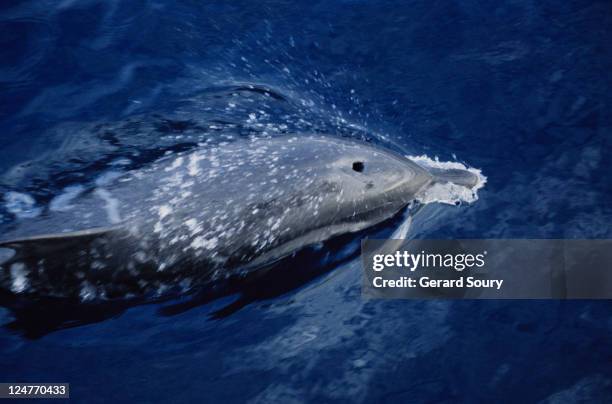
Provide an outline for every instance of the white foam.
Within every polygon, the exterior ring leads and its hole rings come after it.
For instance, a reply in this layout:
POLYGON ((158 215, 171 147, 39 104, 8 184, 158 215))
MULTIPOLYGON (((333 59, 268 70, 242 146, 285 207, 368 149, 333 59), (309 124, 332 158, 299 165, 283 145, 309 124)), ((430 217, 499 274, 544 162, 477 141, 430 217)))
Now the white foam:
POLYGON ((98 187, 95 191, 96 195, 105 201, 105 207, 108 219, 113 224, 120 223, 121 219, 119 212, 119 201, 111 195, 109 191, 98 187))
POLYGON ((96 178, 95 183, 96 185, 101 187, 106 186, 110 184, 115 180, 123 175, 123 173, 118 171, 107 171, 96 178))
POLYGON ((27 194, 10 191, 5 194, 4 197, 5 206, 7 210, 18 218, 33 218, 39 216, 41 212, 41 208, 36 206, 36 203, 33 197, 27 194))
POLYGON ((26 290, 29 285, 29 282, 27 276, 27 272, 24 263, 15 263, 11 265, 10 270, 12 282, 11 286, 11 290, 15 293, 20 293, 26 290))
POLYGON ((202 248, 210 250, 214 249, 218 244, 218 240, 217 237, 213 237, 209 239, 207 239, 201 236, 197 236, 193 241, 192 240, 191 247, 195 249, 200 249, 202 248))
POLYGON ((410 229, 412 221, 412 217, 408 214, 405 214, 405 219, 402 223, 394 232, 391 237, 388 238, 393 239, 406 239, 408 235, 408 232, 410 229))
POLYGON ((436 183, 420 192, 415 199, 424 204, 436 202, 455 205, 462 203, 472 203, 478 200, 478 190, 484 187, 487 181, 487 177, 483 175, 480 169, 473 168, 456 161, 441 161, 436 157, 432 159, 425 155, 419 156, 405 156, 426 169, 428 168, 445 169, 456 169, 465 170, 475 175, 479 179, 473 187, 468 187, 449 182, 445 183, 436 183))
POLYGON ((49 205, 49 209, 52 211, 68 211, 74 207, 70 203, 84 191, 84 187, 80 185, 73 185, 65 188, 61 194, 52 199, 49 205))
POLYGON ((133 162, 130 159, 126 158, 118 158, 120 159, 113 160, 110 164, 114 166, 124 166, 129 165, 133 162))

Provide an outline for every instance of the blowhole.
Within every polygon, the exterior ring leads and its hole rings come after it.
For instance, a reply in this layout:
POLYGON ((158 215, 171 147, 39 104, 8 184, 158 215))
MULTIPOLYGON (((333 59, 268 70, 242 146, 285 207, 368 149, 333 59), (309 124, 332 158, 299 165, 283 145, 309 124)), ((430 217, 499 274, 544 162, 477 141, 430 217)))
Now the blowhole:
POLYGON ((352 169, 357 172, 363 172, 364 168, 364 163, 361 161, 354 161, 352 165, 352 169))

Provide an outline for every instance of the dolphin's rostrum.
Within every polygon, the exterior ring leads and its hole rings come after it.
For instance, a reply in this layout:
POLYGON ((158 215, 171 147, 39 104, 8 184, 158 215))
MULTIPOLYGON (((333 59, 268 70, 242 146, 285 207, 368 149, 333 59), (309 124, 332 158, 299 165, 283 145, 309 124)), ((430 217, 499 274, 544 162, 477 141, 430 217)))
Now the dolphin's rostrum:
POLYGON ((82 193, 68 209, 49 211, 37 218, 22 221, 0 246, 14 251, 13 255, 0 264, 0 288, 19 294, 101 300, 158 295, 173 291, 187 291, 226 277, 246 273, 287 256, 302 248, 342 234, 360 231, 389 219, 416 199, 432 185, 447 182, 472 189, 479 181, 478 174, 465 170, 428 170, 406 158, 364 143, 317 135, 304 135, 239 141, 164 158, 147 169, 127 173, 104 187, 82 193))

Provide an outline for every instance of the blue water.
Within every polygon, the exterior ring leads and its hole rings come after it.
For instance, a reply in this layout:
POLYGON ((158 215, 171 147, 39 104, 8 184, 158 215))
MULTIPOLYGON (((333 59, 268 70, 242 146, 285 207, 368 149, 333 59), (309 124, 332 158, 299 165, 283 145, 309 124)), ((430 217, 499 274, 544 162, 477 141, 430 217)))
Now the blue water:
MULTIPOLYGON (((0 192, 4 195, 0 215, 3 230, 11 227, 72 186, 94 182, 110 172, 137 169, 168 153, 195 148, 202 142, 222 142, 249 135, 316 132, 362 139, 409 154, 457 160, 482 170, 489 179, 474 205, 428 207, 417 216, 410 236, 436 238, 612 238, 611 132, 612 128, 612 4, 606 1, 393 2, 389 1, 94 1, 3 1, 0 9, 0 192), (5 195, 28 195, 15 201, 5 195)), ((612 305, 605 301, 462 301, 367 301, 360 298, 360 268, 358 260, 349 260, 278 295, 257 300, 218 320, 209 315, 232 302, 232 296, 170 316, 159 315, 161 304, 134 307, 75 328, 66 323, 30 336, 17 326, 0 329, 0 381, 71 382, 71 396, 78 402, 215 402, 389 401, 410 402, 609 402, 612 396, 612 305)), ((10 312, 0 309, 0 322, 7 325, 14 320, 10 312)))

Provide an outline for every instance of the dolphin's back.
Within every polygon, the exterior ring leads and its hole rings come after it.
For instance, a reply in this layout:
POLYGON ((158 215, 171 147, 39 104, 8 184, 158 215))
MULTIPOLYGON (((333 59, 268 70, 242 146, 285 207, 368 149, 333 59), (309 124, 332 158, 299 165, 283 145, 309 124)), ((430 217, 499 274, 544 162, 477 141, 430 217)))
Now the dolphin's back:
POLYGON ((364 144, 319 136, 302 136, 237 142, 162 159, 146 169, 125 174, 108 185, 85 191, 65 211, 48 211, 39 218, 24 221, 6 238, 19 239, 2 243, 18 253, 1 265, 0 286, 14 289, 16 276, 25 277, 29 288, 53 295, 69 294, 81 296, 112 297, 163 289, 165 285, 180 285, 185 288, 280 258, 298 249, 343 233, 358 231, 391 217, 414 198, 417 193, 434 180, 430 173, 411 161, 364 144))

